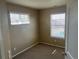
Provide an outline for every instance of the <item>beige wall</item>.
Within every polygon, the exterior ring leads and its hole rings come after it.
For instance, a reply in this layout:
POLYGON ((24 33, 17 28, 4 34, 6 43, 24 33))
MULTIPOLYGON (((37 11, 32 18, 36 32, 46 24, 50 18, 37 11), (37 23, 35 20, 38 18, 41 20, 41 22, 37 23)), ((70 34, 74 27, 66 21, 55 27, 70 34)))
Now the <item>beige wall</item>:
POLYGON ((50 15, 56 13, 66 12, 64 11, 66 10, 65 6, 60 6, 62 7, 56 7, 42 10, 40 10, 40 42, 50 43, 49 44, 60 46, 62 47, 66 46, 65 45, 64 41, 66 41, 61 39, 62 40, 54 38, 52 38, 50 36, 50 15))
POLYGON ((12 48, 11 46, 12 50, 12 55, 14 55, 19 52, 31 45, 35 43, 36 42, 37 42, 38 37, 38 33, 37 29, 38 29, 37 25, 37 21, 38 15, 37 10, 31 9, 32 8, 27 8, 22 6, 11 4, 8 3, 7 6, 8 4, 8 8, 9 12, 21 13, 25 13, 30 15, 30 24, 20 25, 10 25, 10 34, 11 44, 12 48), (14 48, 16 48, 15 52, 14 49, 14 48))
POLYGON ((7 3, 8 7, 8 11, 10 12, 19 13, 25 13, 30 15, 30 21, 31 23, 27 25, 26 24, 24 25, 12 25, 14 26, 10 25, 10 19, 9 22, 10 36, 11 41, 12 55, 14 55, 19 52, 31 45, 39 41, 42 42, 49 43, 50 44, 59 46, 64 47, 65 46, 64 41, 65 40, 59 40, 58 38, 58 40, 54 38, 51 38, 50 35, 50 14, 55 13, 65 12, 65 6, 52 8, 48 9, 38 10, 40 11, 30 8, 28 8, 21 6, 13 4, 7 3), (14 49, 14 48, 16 48, 15 52, 14 49))

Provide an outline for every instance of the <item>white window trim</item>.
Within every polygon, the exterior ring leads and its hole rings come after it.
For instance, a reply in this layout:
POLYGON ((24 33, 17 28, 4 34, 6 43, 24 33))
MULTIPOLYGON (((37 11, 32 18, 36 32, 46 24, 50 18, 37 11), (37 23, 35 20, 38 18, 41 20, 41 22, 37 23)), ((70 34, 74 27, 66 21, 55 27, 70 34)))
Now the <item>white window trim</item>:
MULTIPOLYGON (((50 17, 50 34, 51 38, 63 39, 65 38, 65 24, 64 27, 64 37, 60 37, 52 36, 51 33, 51 16, 56 14, 51 14, 50 17)), ((65 13, 55 13, 58 14, 64 14, 67 15, 65 13)))

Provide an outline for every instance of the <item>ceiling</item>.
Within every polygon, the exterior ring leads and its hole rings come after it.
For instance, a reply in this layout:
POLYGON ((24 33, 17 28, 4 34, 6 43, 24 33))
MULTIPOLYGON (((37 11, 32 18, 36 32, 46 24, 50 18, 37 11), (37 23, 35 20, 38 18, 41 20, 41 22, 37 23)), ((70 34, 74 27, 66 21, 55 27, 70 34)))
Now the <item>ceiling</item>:
POLYGON ((5 0, 8 2, 21 5, 24 6, 26 6, 38 9, 50 8, 51 7, 64 5, 66 4, 66 0, 5 0))

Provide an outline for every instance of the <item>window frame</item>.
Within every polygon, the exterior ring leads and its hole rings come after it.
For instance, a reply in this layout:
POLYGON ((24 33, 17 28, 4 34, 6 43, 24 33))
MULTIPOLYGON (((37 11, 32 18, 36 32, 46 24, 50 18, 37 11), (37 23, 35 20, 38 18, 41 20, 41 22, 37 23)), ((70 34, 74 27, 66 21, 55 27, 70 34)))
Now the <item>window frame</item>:
POLYGON ((65 39, 65 28, 66 24, 64 24, 64 38, 63 37, 59 37, 53 36, 51 34, 51 16, 57 14, 65 14, 65 19, 64 23, 67 23, 65 22, 66 20, 66 13, 64 12, 60 13, 58 13, 50 14, 50 37, 54 39, 61 39, 65 39))
MULTIPOLYGON (((26 13, 21 13, 13 12, 9 12, 9 20, 11 26, 22 25, 29 25, 30 23, 30 15, 26 13), (29 18, 29 23, 25 22, 27 23, 20 23, 20 24, 16 22, 18 24, 12 24, 11 21, 11 15, 10 14, 19 14, 19 16, 23 15, 27 15, 29 17, 28 20, 29 18)), ((20 16, 19 19, 21 18, 20 16)))

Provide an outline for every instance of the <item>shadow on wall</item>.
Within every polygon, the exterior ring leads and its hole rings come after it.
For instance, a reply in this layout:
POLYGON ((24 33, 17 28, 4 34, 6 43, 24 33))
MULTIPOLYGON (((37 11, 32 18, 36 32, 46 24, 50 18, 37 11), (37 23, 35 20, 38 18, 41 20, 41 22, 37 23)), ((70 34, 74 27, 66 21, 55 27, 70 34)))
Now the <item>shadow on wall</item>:
POLYGON ((57 7, 46 9, 40 10, 40 42, 44 42, 50 44, 58 46, 65 47, 65 40, 57 38, 52 38, 50 34, 50 16, 51 14, 55 14, 58 13, 56 14, 61 13, 65 13, 66 11, 66 6, 59 6, 61 7, 57 7))
MULTIPOLYGON (((17 5, 8 3, 7 6, 8 4, 8 8, 9 14, 11 12, 21 14, 19 13, 23 14, 27 14, 31 16, 29 16, 30 18, 30 24, 14 25, 11 25, 10 23, 10 33, 11 43, 12 55, 14 55, 28 47, 33 44, 37 42, 38 37, 37 24, 37 19, 38 15, 37 14, 37 10, 36 10, 29 8, 17 5)), ((9 19, 9 21, 10 21, 10 20, 9 19)))

